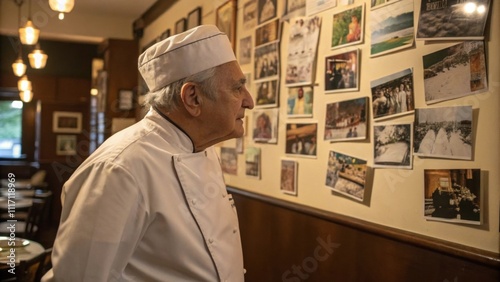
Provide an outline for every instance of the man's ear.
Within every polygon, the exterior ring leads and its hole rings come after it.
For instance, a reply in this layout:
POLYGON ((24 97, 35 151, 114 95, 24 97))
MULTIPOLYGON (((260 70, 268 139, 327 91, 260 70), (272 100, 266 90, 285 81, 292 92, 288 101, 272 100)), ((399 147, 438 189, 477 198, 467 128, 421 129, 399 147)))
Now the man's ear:
POLYGON ((197 116, 201 114, 201 110, 202 98, 200 94, 201 94, 194 83, 188 82, 182 86, 180 96, 181 94, 181 99, 183 103, 184 108, 193 116, 197 116))

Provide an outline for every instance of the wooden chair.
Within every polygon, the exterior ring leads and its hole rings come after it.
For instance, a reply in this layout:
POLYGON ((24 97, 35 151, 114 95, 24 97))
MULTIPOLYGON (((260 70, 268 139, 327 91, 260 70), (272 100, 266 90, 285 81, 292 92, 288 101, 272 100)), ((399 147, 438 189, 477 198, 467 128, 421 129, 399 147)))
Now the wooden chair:
POLYGON ((44 275, 52 268, 51 257, 52 252, 52 248, 47 248, 44 253, 45 255, 42 263, 39 267, 36 274, 35 279, 36 282, 39 282, 43 276, 44 275))
MULTIPOLYGON (((21 237, 32 240, 35 240, 37 236, 40 229, 40 224, 43 218, 44 213, 45 201, 41 199, 34 198, 32 201, 32 205, 29 209, 28 214, 25 221, 20 221, 16 222, 16 230, 17 234, 21 234, 18 236, 21 237)), ((12 223, 6 222, 0 222, 0 229, 4 235, 7 231, 7 227, 12 223)))
POLYGON ((28 260, 22 260, 16 268, 16 281, 23 282, 36 282, 37 273, 42 266, 43 268, 43 264, 46 257, 46 252, 43 252, 35 257, 28 260))

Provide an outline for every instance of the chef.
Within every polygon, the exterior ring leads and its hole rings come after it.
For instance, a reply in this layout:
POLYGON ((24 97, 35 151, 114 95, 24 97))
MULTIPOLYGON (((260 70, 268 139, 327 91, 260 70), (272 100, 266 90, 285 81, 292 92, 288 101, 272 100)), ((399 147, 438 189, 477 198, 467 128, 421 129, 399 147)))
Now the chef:
POLYGON ((252 98, 245 86, 245 77, 237 63, 228 37, 213 25, 203 25, 168 38, 152 46, 139 56, 138 68, 150 91, 145 98, 150 110, 142 120, 110 137, 89 157, 85 160, 64 185, 61 197, 63 207, 60 225, 54 245, 52 259, 53 267, 41 281, 244 281, 244 273, 242 251, 237 216, 231 195, 227 193, 219 160, 213 145, 224 140, 242 136, 245 110, 255 107, 252 98))

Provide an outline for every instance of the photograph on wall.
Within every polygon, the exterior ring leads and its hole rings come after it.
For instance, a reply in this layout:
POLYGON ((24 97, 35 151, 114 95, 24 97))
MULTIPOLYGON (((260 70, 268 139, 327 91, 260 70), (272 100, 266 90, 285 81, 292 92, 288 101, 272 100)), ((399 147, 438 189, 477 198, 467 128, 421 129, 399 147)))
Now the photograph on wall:
POLYGON ((391 4, 370 12, 370 19, 369 23, 371 32, 371 43, 370 53, 371 57, 374 57, 383 55, 400 50, 412 47, 414 44, 414 37, 415 33, 414 28, 414 11, 413 0, 400 0, 402 1, 390 2, 391 4))
POLYGON ((268 43, 277 41, 279 38, 279 27, 280 27, 278 18, 275 20, 271 21, 264 24, 260 26, 255 29, 255 46, 257 47, 268 43))
POLYGON ((235 50, 236 38, 236 15, 237 5, 236 0, 229 0, 223 4, 216 9, 216 26, 223 32, 227 35, 231 43, 233 50, 235 50))
POLYGON ((363 201, 364 197, 367 172, 367 162, 361 159, 330 150, 328 158, 328 162, 326 176, 326 181, 325 185, 332 190, 341 194, 359 201, 363 201))
POLYGON ((279 95, 278 90, 279 92, 279 85, 278 80, 267 80, 256 83, 257 95, 255 99, 255 108, 264 108, 277 107, 278 105, 279 95))
POLYGON ((354 91, 358 91, 359 89, 359 49, 325 57, 325 93, 343 92, 354 91))
POLYGON ((441 221, 463 224, 472 224, 477 225, 481 224, 481 169, 425 169, 424 172, 425 193, 424 198, 424 216, 426 220, 441 221))
POLYGON ((316 158, 317 150, 317 123, 286 123, 286 145, 285 152, 287 155, 314 158, 316 158))
POLYGON ((292 18, 297 17, 302 17, 306 15, 306 0, 286 0, 285 6, 283 14, 281 18, 282 21, 286 21, 292 18))
POLYGON ((76 148, 77 150, 77 136, 75 135, 57 135, 56 142, 56 155, 76 155, 77 153, 76 148))
POLYGON ((244 152, 244 137, 238 137, 240 138, 235 138, 235 149, 238 155, 239 154, 243 154, 244 152))
POLYGON ((484 41, 466 41, 424 56, 423 55, 425 99, 426 103, 430 104, 483 92, 488 90, 485 52, 484 41))
POLYGON ((285 82, 287 86, 305 85, 309 85, 313 84, 316 65, 316 59, 321 23, 321 18, 316 16, 308 18, 294 18, 290 20, 290 27, 287 58, 286 75, 286 80, 285 82))
POLYGON ((248 64, 251 63, 251 56, 253 48, 252 45, 252 36, 248 36, 241 39, 240 38, 239 53, 238 62, 242 65, 248 64))
POLYGON ((364 4, 338 13, 333 14, 331 46, 332 49, 339 48, 361 43, 363 42, 364 24, 364 4))
POLYGON ((261 149, 256 147, 249 147, 245 149, 245 174, 246 176, 258 179, 262 178, 261 177, 261 149))
POLYGON ((287 88, 288 92, 287 105, 287 115, 289 118, 302 117, 313 117, 313 86, 299 86, 297 87, 291 87, 287 88))
POLYGON ((414 109, 413 73, 413 69, 409 68, 372 81, 370 83, 372 98, 372 104, 374 120, 379 120, 413 113, 414 109))
POLYGON ((277 15, 277 0, 258 0, 258 24, 261 24, 276 17, 277 15))
POLYGON ((418 21, 418 27, 416 36, 417 40, 480 40, 484 39, 484 32, 489 12, 490 0, 476 0, 472 1, 456 0, 421 0, 421 6, 420 15, 418 21))
POLYGON ((279 46, 278 42, 275 42, 258 47, 254 49, 254 76, 255 80, 259 80, 269 78, 277 78, 279 69, 279 46))
POLYGON ((233 175, 237 175, 238 166, 237 165, 237 153, 235 148, 223 147, 221 147, 221 153, 220 151, 221 157, 220 155, 222 171, 225 173, 233 175))
POLYGON ((367 111, 368 97, 363 97, 361 98, 351 99, 338 102, 330 103, 326 105, 324 141, 340 141, 363 140, 367 138, 367 119, 368 121, 367 111))
POLYGON ((297 195, 297 183, 298 165, 297 161, 292 160, 288 159, 281 159, 281 172, 280 189, 283 193, 291 195, 297 195))
MULTIPOLYGON (((371 0, 371 2, 370 6, 371 10, 374 10, 385 6, 386 5, 391 4, 394 2, 390 0, 371 0)), ((395 0, 398 1, 400 0, 395 0)))
POLYGON ((279 111, 277 107, 273 109, 265 109, 259 110, 255 109, 252 111, 253 119, 253 123, 252 138, 254 142, 266 143, 270 143, 277 144, 278 123, 278 119, 279 111))
POLYGON ((374 143, 374 158, 373 167, 378 168, 395 168, 412 169, 412 153, 413 131, 413 123, 387 123, 385 124, 380 124, 374 125, 373 135, 374 143))
POLYGON ((456 106, 454 107, 420 108, 415 109, 414 138, 414 154, 419 156, 440 158, 472 160, 473 140, 473 111, 471 106, 456 106))
POLYGON ((244 3, 243 10, 243 26, 245 30, 250 30, 254 28, 257 24, 257 17, 258 19, 257 12, 257 0, 249 0, 244 3))
POLYGON ((321 12, 335 7, 337 6, 337 0, 306 0, 306 16, 310 16, 321 12))

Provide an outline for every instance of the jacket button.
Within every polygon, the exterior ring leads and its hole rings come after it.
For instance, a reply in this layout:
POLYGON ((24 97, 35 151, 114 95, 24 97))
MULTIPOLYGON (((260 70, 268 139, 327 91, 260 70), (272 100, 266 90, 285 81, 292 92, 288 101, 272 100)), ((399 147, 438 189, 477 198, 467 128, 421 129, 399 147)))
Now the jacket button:
POLYGON ((211 245, 214 241, 212 238, 209 238, 208 241, 211 245))
POLYGON ((235 227, 233 230, 233 233, 237 233, 237 229, 235 227))
POLYGON ((196 199, 192 199, 191 202, 193 205, 196 205, 197 201, 196 199))

